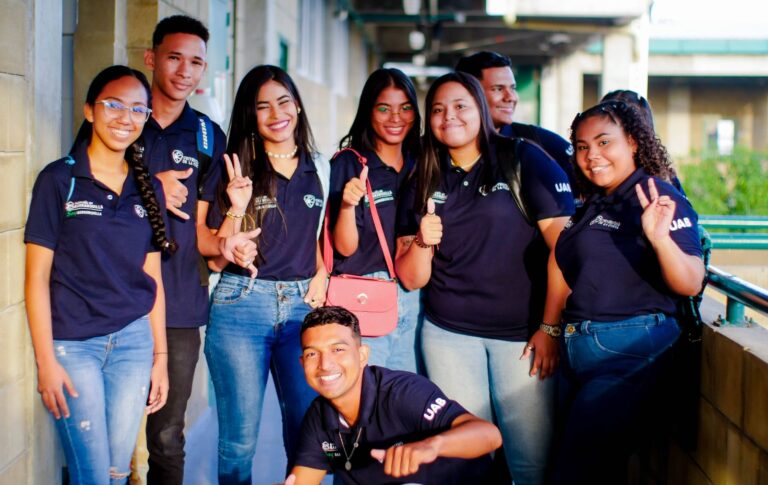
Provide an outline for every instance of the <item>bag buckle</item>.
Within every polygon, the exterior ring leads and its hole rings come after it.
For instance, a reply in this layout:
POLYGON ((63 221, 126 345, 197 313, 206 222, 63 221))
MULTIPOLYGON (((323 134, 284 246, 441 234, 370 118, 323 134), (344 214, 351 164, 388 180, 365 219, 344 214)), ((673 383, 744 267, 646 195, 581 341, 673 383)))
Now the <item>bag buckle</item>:
POLYGON ((359 293, 356 298, 358 303, 362 305, 366 304, 368 300, 368 295, 365 293, 359 293))

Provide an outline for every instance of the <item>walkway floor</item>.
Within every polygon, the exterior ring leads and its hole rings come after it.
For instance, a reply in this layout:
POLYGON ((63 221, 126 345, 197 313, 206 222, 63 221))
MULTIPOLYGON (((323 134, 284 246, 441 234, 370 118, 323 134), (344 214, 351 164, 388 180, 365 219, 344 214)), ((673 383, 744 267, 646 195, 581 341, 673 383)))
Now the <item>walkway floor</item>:
MULTIPOLYGON (((281 483, 285 476, 286 459, 283 445, 280 409, 273 383, 270 376, 265 397, 256 453, 253 463, 252 478, 253 485, 269 485, 281 483)), ((217 465, 217 449, 218 429, 215 409, 211 408, 204 413, 187 433, 185 476, 184 485, 217 485, 216 469, 217 465)), ((331 485, 333 480, 329 477, 324 480, 323 484, 331 485)))

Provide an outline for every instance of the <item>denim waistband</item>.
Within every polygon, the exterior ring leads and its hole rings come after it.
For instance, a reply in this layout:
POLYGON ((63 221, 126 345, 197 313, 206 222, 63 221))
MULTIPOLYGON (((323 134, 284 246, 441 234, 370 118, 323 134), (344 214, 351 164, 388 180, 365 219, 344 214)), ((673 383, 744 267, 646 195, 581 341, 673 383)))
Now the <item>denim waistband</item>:
POLYGON ((311 279, 298 280, 294 281, 280 281, 264 280, 256 278, 252 278, 227 272, 222 274, 221 281, 225 281, 229 284, 235 284, 247 288, 247 291, 259 291, 263 293, 289 293, 293 291, 297 291, 299 295, 303 295, 307 292, 309 283, 311 279))
POLYGON ((563 334, 566 338, 581 335, 589 335, 599 331, 608 329, 636 327, 654 325, 661 325, 668 321, 672 322, 672 319, 662 313, 635 316, 627 319, 615 321, 597 321, 587 320, 576 322, 571 322, 563 324, 563 334))

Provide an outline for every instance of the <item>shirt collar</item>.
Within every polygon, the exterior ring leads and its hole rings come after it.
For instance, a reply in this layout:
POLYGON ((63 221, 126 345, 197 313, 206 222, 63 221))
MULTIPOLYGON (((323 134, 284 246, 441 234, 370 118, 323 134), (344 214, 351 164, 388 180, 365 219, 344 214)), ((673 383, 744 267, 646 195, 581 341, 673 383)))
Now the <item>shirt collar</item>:
MULTIPOLYGON (((372 419, 375 404, 378 398, 377 393, 377 387, 376 378, 367 364, 363 371, 363 379, 361 391, 360 407, 358 415, 358 419, 353 428, 365 427, 369 425, 372 419)), ((323 418, 325 422, 326 429, 339 431, 340 427, 339 413, 327 399, 321 398, 323 407, 323 418)))
MULTIPOLYGON (((299 152, 299 159, 295 173, 296 172, 318 172, 314 162, 312 157, 308 155, 303 152, 299 152)), ((276 173, 273 168, 271 163, 267 162, 266 167, 267 171, 276 173)))
POLYGON ((197 131, 198 127, 198 115, 191 107, 187 101, 185 104, 180 116, 164 129, 160 127, 160 126, 154 118, 150 117, 148 124, 158 131, 174 130, 197 131))
POLYGON ((92 171, 90 166, 90 162, 87 150, 89 143, 87 140, 74 147, 70 155, 75 161, 74 165, 72 167, 72 176, 82 178, 93 179, 92 171))
MULTIPOLYGON (((604 203, 614 203, 618 201, 626 199, 630 191, 634 192, 634 185, 649 177, 642 167, 639 167, 632 173, 609 195, 598 193, 591 197, 591 201, 601 201, 604 203)), ((629 194, 630 198, 633 194, 629 194)))

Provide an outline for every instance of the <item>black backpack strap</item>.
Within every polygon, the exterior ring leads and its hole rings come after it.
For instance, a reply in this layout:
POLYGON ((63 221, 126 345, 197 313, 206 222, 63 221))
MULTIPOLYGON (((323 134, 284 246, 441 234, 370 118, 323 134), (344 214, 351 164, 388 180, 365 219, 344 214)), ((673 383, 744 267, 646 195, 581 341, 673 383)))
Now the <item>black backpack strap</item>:
POLYGON ((520 151, 520 146, 527 141, 523 138, 518 137, 509 139, 510 144, 504 143, 499 145, 497 152, 499 165, 508 184, 510 193, 527 223, 532 226, 534 225, 534 220, 522 196, 521 189, 521 174, 520 151))
POLYGON ((540 146, 543 146, 539 134, 539 132, 534 125, 513 122, 511 125, 514 133, 516 137, 521 137, 531 141, 540 146))
POLYGON ((196 137, 197 141, 197 152, 199 165, 197 182, 198 194, 198 198, 202 192, 203 183, 208 175, 208 171, 211 165, 214 146, 214 135, 212 122, 206 115, 196 111, 198 115, 198 128, 196 137))
MULTIPOLYGON (((214 146, 214 134, 212 122, 205 114, 195 111, 198 116, 198 128, 196 136, 196 140, 198 160, 199 165, 197 183, 198 199, 202 196, 203 184, 208 175, 209 170, 211 166, 214 146)), ((201 286, 207 287, 209 284, 209 270, 205 259, 201 254, 198 259, 198 266, 201 286)), ((192 216, 193 221, 197 222, 197 208, 195 207, 192 216)))

